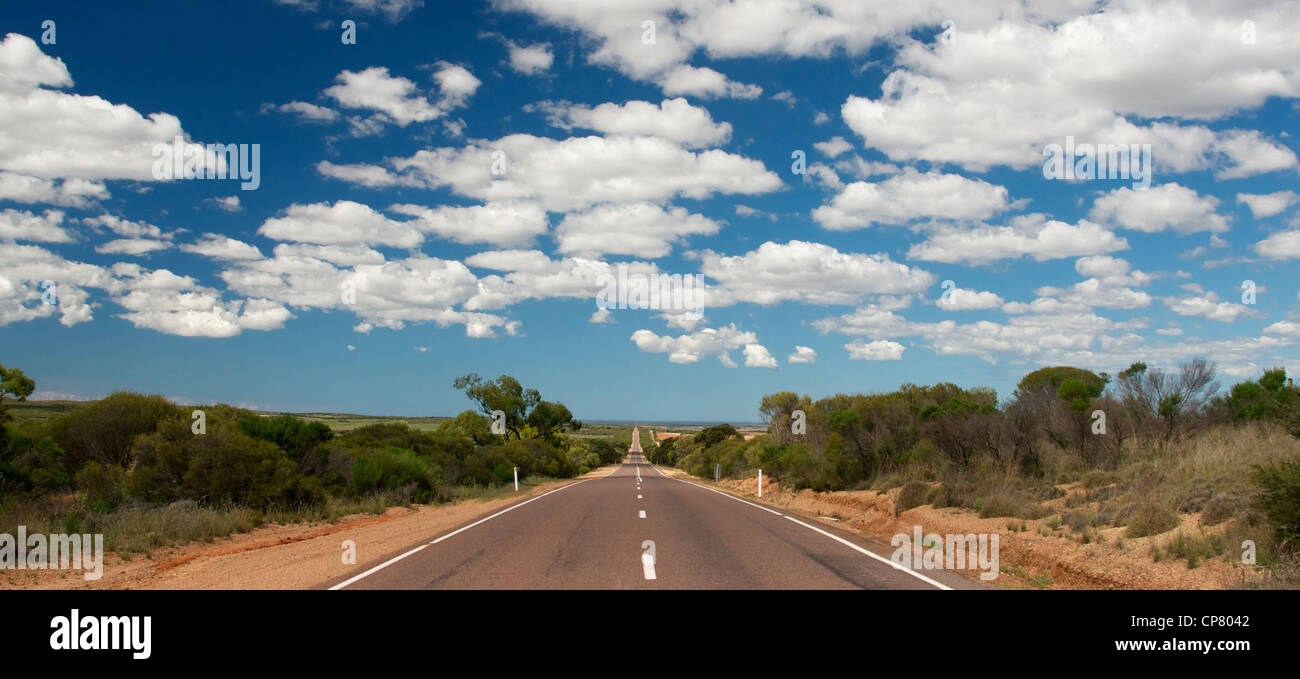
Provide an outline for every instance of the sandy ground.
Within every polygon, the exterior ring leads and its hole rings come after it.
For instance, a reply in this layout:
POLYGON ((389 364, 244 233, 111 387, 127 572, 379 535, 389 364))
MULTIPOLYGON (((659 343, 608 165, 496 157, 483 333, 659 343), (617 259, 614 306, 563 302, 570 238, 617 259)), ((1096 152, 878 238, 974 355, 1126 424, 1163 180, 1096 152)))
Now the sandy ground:
MULTIPOLYGON (((337 523, 269 525, 212 542, 153 550, 147 557, 139 555, 125 562, 115 554, 106 554, 103 578, 87 582, 80 572, 56 571, 8 571, 0 575, 0 589, 306 589, 318 587, 329 580, 357 571, 359 565, 395 555, 425 540, 517 502, 574 482, 567 480, 546 483, 490 500, 469 500, 454 504, 389 509, 384 515, 354 515, 341 518, 337 523), (344 540, 355 542, 356 565, 342 563, 344 540)), ((617 464, 596 469, 581 478, 598 477, 611 473, 617 464)))
MULTIPOLYGON (((917 507, 895 516, 894 500, 898 492, 855 491, 817 492, 806 490, 790 492, 765 478, 761 503, 792 510, 887 542, 897 533, 913 534, 914 526, 921 525, 923 533, 998 533, 1001 575, 990 584, 998 588, 1097 589, 1227 589, 1259 576, 1236 560, 1225 562, 1222 556, 1203 561, 1196 569, 1189 569, 1185 560, 1164 559, 1155 563, 1150 556, 1151 544, 1166 545, 1178 529, 1155 536, 1135 539, 1124 537, 1124 527, 1096 530, 1105 539, 1084 545, 1077 540, 1077 535, 1065 527, 1046 537, 1039 532, 1045 527, 1044 521, 1000 518, 981 519, 972 511, 950 508, 917 507), (1028 530, 1017 530, 1023 524, 1028 530)), ((696 479, 740 495, 756 499, 757 478, 741 480, 725 480, 717 484, 696 479)), ((1182 531, 1190 536, 1200 533, 1199 514, 1183 515, 1182 531)), ((666 475, 685 477, 679 470, 661 469, 666 475)), ((978 577, 975 571, 959 572, 968 577, 978 577)), ((1073 486, 1060 486, 1069 493, 1073 486)))

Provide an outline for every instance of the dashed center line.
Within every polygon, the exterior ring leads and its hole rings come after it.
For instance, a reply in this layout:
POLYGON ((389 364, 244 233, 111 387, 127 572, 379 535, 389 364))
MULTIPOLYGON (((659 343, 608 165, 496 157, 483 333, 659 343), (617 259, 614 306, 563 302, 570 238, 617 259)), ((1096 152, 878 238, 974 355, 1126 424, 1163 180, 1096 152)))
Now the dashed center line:
POLYGON ((643 518, 642 519, 646 518, 646 514, 645 510, 640 510, 639 513, 639 518, 643 518))

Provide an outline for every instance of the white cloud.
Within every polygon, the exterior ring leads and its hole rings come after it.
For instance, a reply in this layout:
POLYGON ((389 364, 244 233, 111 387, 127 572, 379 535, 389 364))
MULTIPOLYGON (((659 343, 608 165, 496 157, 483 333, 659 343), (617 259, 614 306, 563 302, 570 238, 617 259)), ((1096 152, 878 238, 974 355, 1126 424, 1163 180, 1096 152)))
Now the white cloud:
POLYGON ((717 222, 679 207, 665 209, 651 203, 599 204, 585 212, 571 213, 556 227, 557 253, 591 256, 605 254, 621 254, 649 258, 657 258, 668 255, 674 243, 682 243, 689 235, 713 235, 721 228, 717 222))
POLYGON ((837 135, 826 141, 813 143, 813 146, 821 153, 829 157, 834 158, 853 149, 853 145, 842 137, 837 135))
POLYGON ((413 82, 403 77, 390 75, 387 67, 374 66, 358 72, 344 70, 336 76, 337 84, 326 89, 323 93, 347 108, 371 110, 381 113, 397 125, 404 127, 414 122, 423 122, 435 119, 442 115, 442 111, 420 94, 413 82))
POLYGON ((118 264, 113 271, 127 280, 128 292, 115 300, 128 311, 118 316, 138 327, 151 329, 166 334, 190 337, 231 337, 245 330, 272 330, 281 328, 292 315, 283 305, 264 299, 253 299, 225 302, 218 291, 197 284, 192 277, 177 275, 166 269, 148 271, 135 265, 118 264))
POLYGON ((718 290, 710 287, 708 292, 709 306, 723 306, 719 303, 729 297, 738 301, 768 305, 790 300, 816 304, 852 304, 871 294, 896 294, 922 291, 934 282, 934 276, 928 272, 891 261, 887 254, 844 253, 824 244, 794 240, 787 243, 765 242, 757 249, 740 256, 723 256, 708 250, 700 254, 701 272, 719 283, 718 290))
POLYGON ((119 236, 130 238, 137 238, 141 237, 158 239, 171 238, 171 234, 165 234, 160 227, 146 222, 130 220, 109 214, 103 214, 96 217, 82 219, 81 223, 95 230, 106 229, 119 236))
POLYGON ((901 360, 905 348, 902 344, 887 340, 880 340, 865 342, 858 340, 845 345, 845 347, 849 352, 850 359, 859 360, 887 360, 894 361, 901 360))
POLYGON ((744 364, 748 367, 776 368, 778 365, 777 361, 767 349, 760 344, 752 343, 744 346, 743 352, 744 358, 744 364))
POLYGON ((512 69, 517 73, 525 75, 536 75, 547 71, 551 68, 554 57, 549 44, 545 43, 530 45, 520 45, 507 40, 506 42, 509 53, 509 62, 512 69))
MULTIPOLYGON (((46 56, 31 38, 10 32, 0 44, 0 170, 39 180, 76 179, 87 181, 61 184, 59 188, 25 179, 8 177, 3 189, 32 200, 41 193, 53 191, 64 204, 81 204, 84 199, 107 197, 106 190, 95 180, 124 179, 153 182, 154 144, 171 144, 176 136, 186 136, 177 117, 160 111, 145 117, 127 105, 113 104, 94 95, 76 95, 54 89, 73 86, 72 78, 62 60, 46 56)), ((213 155, 205 154, 205 162, 215 162, 213 155)))
POLYGON ((878 100, 850 96, 842 110, 845 121, 871 146, 898 160, 925 160, 979 170, 998 164, 1024 169, 1041 162, 1041 148, 1071 135, 1083 143, 1152 143, 1156 161, 1169 171, 1181 172, 1220 166, 1219 178, 1243 176, 1295 164, 1295 154, 1252 133, 1162 122, 1139 127, 1125 117, 1214 119, 1260 105, 1270 97, 1291 98, 1300 93, 1300 76, 1292 67, 1300 58, 1300 24, 1284 2, 1261 2, 1251 7, 1251 19, 1264 27, 1256 45, 1242 41, 1242 16, 1228 4, 1205 6, 1177 1, 1160 2, 1111 2, 1102 13, 1090 3, 1060 4, 1055 20, 1020 12, 982 23, 938 12, 934 15, 955 19, 960 38, 951 45, 904 39, 878 100))
POLYGON ((275 246, 273 253, 277 259, 309 258, 317 259, 343 267, 355 266, 364 264, 375 265, 385 263, 385 258, 381 253, 363 245, 319 245, 283 243, 275 246))
POLYGON ((441 206, 434 208, 406 204, 389 207, 390 212, 407 215, 417 218, 405 224, 418 230, 460 243, 488 243, 501 246, 529 245, 537 236, 546 232, 548 223, 545 211, 536 203, 524 201, 508 201, 501 203, 491 202, 486 204, 465 207, 441 206))
POLYGON ((157 251, 168 249, 172 247, 171 243, 164 241, 147 238, 126 238, 113 240, 95 247, 95 252, 102 254, 122 254, 134 256, 138 256, 157 251))
POLYGON ((205 233, 200 241, 192 244, 185 244, 179 247, 183 251, 219 260, 237 261, 242 260, 259 260, 264 257, 258 248, 248 243, 219 234, 211 233, 205 233))
POLYGON ((908 252, 909 259, 954 263, 964 261, 974 264, 983 264, 1002 259, 1013 259, 1028 255, 1038 261, 1058 258, 1108 253, 1129 248, 1127 240, 1094 223, 1084 220, 1075 225, 1048 219, 1044 214, 1016 215, 1007 226, 978 225, 971 227, 950 226, 938 228, 924 242, 912 245, 908 252))
POLYGON ((1236 198, 1237 202, 1247 204, 1254 218, 1259 219, 1270 217, 1280 213, 1300 200, 1300 196, 1289 189, 1268 194, 1255 194, 1237 193, 1236 198))
POLYGON ((707 109, 691 105, 685 98, 664 99, 659 105, 644 101, 629 101, 621 105, 614 103, 604 103, 592 108, 588 106, 564 103, 543 105, 538 107, 547 112, 551 124, 566 130, 577 128, 594 130, 605 134, 637 136, 653 136, 679 143, 689 148, 696 148, 726 143, 732 132, 732 126, 727 122, 715 123, 707 109))
POLYGON ((757 161, 715 149, 693 154, 670 141, 651 137, 580 137, 557 140, 517 133, 494 141, 478 141, 464 147, 421 150, 409 158, 388 159, 396 174, 379 175, 372 166, 330 166, 332 173, 344 167, 350 175, 365 173, 367 185, 395 184, 413 180, 428 188, 449 187, 454 193, 484 201, 538 200, 546 210, 566 212, 605 202, 665 201, 675 196, 702 199, 717 193, 758 195, 781 188, 781 180, 757 161), (495 164, 503 170, 499 176, 492 175, 495 164))
POLYGON ((218 208, 228 212, 238 212, 242 210, 241 202, 239 196, 229 196, 227 197, 219 197, 210 199, 218 208))
MULTIPOLYGON (((414 10, 423 6, 423 0, 337 0, 347 5, 349 9, 382 15, 389 22, 399 22, 405 15, 414 10)), ((320 7, 320 0, 275 0, 279 4, 291 6, 311 12, 317 12, 320 7)))
POLYGON ((1098 198, 1094 203, 1090 216, 1095 221, 1112 223, 1122 227, 1144 232, 1158 232, 1170 228, 1182 234, 1203 231, 1221 232, 1229 229, 1226 218, 1214 212, 1219 202, 1214 196, 1200 196, 1193 190, 1175 183, 1169 183, 1143 190, 1136 190, 1126 187, 1116 189, 1098 198))
POLYGON ((793 364, 808 364, 815 363, 817 355, 816 351, 807 346, 797 345, 794 352, 788 355, 787 362, 793 364))
POLYGON ((1180 315, 1201 317, 1220 322, 1235 322, 1240 315, 1248 312, 1247 306, 1226 302, 1219 302, 1217 296, 1212 293, 1207 293, 1202 296, 1192 296, 1180 298, 1169 297, 1164 300, 1166 304, 1171 310, 1180 315))
POLYGON ((482 84, 480 80, 464 67, 444 61, 440 61, 435 64, 436 70, 433 76, 438 85, 442 95, 438 104, 444 111, 465 106, 468 101, 482 84))
POLYGON ((657 335, 650 330, 640 329, 630 337, 639 349, 648 353, 669 353, 669 361, 675 363, 697 363, 703 356, 716 356, 726 367, 736 367, 729 355, 729 351, 750 346, 759 347, 754 350, 746 350, 747 366, 751 352, 758 356, 758 348, 771 360, 770 354, 757 343, 757 337, 753 332, 741 331, 732 324, 722 328, 704 328, 699 331, 675 337, 657 335))
POLYGON ((339 119, 339 114, 332 109, 307 102, 293 101, 277 106, 270 107, 276 111, 297 116, 304 120, 314 122, 333 122, 339 119))
POLYGON ((65 213, 57 210, 47 210, 39 215, 25 211, 6 209, 0 213, 0 239, 58 243, 68 243, 74 240, 62 226, 65 213))
POLYGON ((398 222, 390 219, 363 204, 341 199, 334 204, 320 203, 305 205, 295 204, 286 209, 285 216, 267 219, 258 230, 258 234, 271 239, 324 245, 345 244, 384 245, 403 248, 415 248, 422 240, 422 235, 408 222, 398 222))
POLYGON ((982 310, 1000 307, 1005 301, 998 295, 989 291, 978 291, 961 288, 952 288, 944 293, 937 304, 939 308, 949 311, 982 310))
POLYGON ((80 179, 46 179, 10 172, 0 171, 0 200, 7 200, 25 204, 44 203, 72 207, 88 207, 97 200, 107 199, 110 195, 104 183, 80 179))
POLYGON ((1293 258, 1300 258, 1300 229, 1276 232, 1252 246, 1254 250, 1263 257, 1275 260, 1293 258))
POLYGON ((683 65, 675 68, 659 78, 659 83, 664 93, 669 96, 686 95, 709 98, 720 98, 755 99, 761 96, 763 90, 759 86, 740 83, 731 80, 721 73, 711 68, 683 65))
POLYGON ((920 218, 955 219, 985 219, 1008 208, 1008 193, 1005 188, 958 175, 929 172, 923 174, 910 167, 902 173, 878 183, 858 182, 850 184, 827 205, 813 210, 813 216, 823 227, 834 230, 844 230, 868 227, 876 223, 899 224, 920 218))
POLYGON ((116 293, 121 290, 121 284, 105 268, 64 259, 59 255, 37 246, 0 242, 0 325, 58 315, 62 324, 69 327, 78 323, 92 320, 94 303, 90 302, 87 288, 94 288, 116 293), (44 281, 53 281, 57 304, 44 304, 43 295, 48 290, 44 281))

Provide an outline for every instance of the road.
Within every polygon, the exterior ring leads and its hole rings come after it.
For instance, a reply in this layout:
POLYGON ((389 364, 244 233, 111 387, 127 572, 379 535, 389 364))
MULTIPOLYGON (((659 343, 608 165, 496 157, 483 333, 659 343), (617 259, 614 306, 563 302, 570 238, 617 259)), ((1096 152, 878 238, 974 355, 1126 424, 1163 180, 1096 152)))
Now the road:
POLYGON ((359 567, 355 574, 325 584, 331 589, 909 589, 979 588, 968 580, 946 572, 900 570, 887 560, 892 548, 784 511, 765 507, 701 485, 663 475, 639 453, 630 453, 626 462, 606 477, 582 480, 527 500, 439 536, 430 536, 405 551, 359 567))

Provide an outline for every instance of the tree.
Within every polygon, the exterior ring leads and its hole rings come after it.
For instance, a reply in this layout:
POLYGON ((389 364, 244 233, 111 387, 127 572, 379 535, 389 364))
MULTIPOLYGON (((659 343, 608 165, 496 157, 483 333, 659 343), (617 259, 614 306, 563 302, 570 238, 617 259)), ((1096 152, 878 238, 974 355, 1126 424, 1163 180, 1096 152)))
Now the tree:
POLYGON ((543 401, 538 389, 526 389, 513 377, 504 374, 494 381, 486 381, 472 373, 455 379, 453 386, 462 391, 479 406, 480 412, 492 419, 497 411, 503 413, 507 440, 512 435, 515 440, 523 440, 525 427, 529 427, 540 438, 550 439, 567 430, 574 431, 579 430, 583 423, 574 419, 570 411, 561 403, 543 401))
POLYGON ((1177 373, 1154 369, 1149 369, 1145 363, 1135 363, 1119 374, 1118 389, 1120 400, 1128 410, 1136 425, 1159 434, 1166 443, 1184 431, 1192 417, 1201 413, 1218 388, 1214 365, 1200 357, 1179 365, 1177 373))
POLYGON ((23 402, 33 393, 35 386, 34 380, 25 376, 21 370, 16 368, 8 369, 0 364, 0 421, 6 420, 8 416, 3 403, 4 396, 8 394, 18 401, 23 402))

